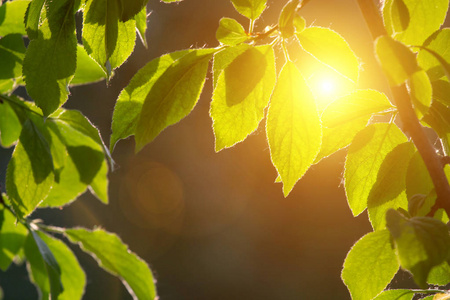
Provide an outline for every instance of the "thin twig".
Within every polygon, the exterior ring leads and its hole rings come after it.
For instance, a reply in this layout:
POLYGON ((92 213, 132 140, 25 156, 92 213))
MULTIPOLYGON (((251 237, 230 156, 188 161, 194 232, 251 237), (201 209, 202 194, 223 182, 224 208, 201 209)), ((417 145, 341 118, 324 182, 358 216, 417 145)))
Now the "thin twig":
MULTIPOLYGON (((436 190, 437 198, 435 206, 431 211, 435 211, 439 208, 443 208, 450 217, 450 187, 445 175, 441 159, 427 137, 424 130, 419 121, 414 111, 411 100, 407 91, 405 84, 391 88, 396 106, 403 124, 404 130, 411 138, 425 163, 436 190)), ((372 0, 356 0, 358 4, 374 40, 378 37, 387 34, 377 7, 372 0)))

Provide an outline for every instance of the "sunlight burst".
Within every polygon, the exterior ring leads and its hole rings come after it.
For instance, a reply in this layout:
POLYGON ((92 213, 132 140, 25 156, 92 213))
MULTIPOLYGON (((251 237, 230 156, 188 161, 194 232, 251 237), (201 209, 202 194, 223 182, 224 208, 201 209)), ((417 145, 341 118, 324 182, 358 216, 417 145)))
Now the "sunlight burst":
POLYGON ((323 110, 329 103, 351 91, 353 84, 349 80, 344 77, 333 71, 324 71, 320 72, 316 72, 308 79, 308 83, 315 97, 316 101, 319 111, 323 110))

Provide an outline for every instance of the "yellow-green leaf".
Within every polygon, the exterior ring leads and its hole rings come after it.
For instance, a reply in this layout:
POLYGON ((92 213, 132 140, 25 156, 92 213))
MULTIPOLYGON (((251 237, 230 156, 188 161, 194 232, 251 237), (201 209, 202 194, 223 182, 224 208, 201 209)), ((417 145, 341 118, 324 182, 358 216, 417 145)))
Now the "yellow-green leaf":
POLYGON ((345 260, 341 276, 343 280, 350 292, 352 299, 365 300, 371 300, 381 292, 387 285, 398 271, 399 265, 390 238, 390 233, 386 230, 382 230, 375 232, 371 232, 363 237, 353 245, 345 260))
POLYGON ((136 151, 141 150, 145 145, 149 143, 163 130, 167 127, 176 123, 189 114, 194 107, 198 100, 204 84, 209 61, 216 49, 197 49, 177 60, 159 76, 152 86, 144 101, 136 128, 135 136, 136 142, 136 151))
POLYGON ((420 70, 416 60, 415 54, 405 45, 387 36, 380 36, 375 42, 376 56, 384 72, 393 86, 399 85, 403 83, 414 73, 420 70))
POLYGON ((390 152, 399 144, 407 141, 407 138, 395 124, 378 123, 370 125, 358 133, 354 138, 349 148, 345 164, 345 168, 344 175, 346 196, 353 215, 358 215, 365 210, 370 192, 377 180, 377 176, 383 161, 388 153, 390 152))
POLYGON ((219 23, 219 27, 216 32, 216 39, 223 44, 228 45, 236 45, 245 41, 248 39, 248 36, 241 24, 234 19, 228 18, 222 18, 219 23))
POLYGON ((322 113, 323 133, 323 139, 320 152, 315 161, 317 161, 332 154, 340 149, 345 147, 350 144, 354 136, 367 125, 368 121, 373 114, 390 109, 392 106, 388 99, 384 94, 374 90, 356 90, 356 91, 337 99, 328 105, 322 113))
POLYGON ((354 82, 357 82, 359 74, 359 60, 343 37, 336 32, 328 28, 318 27, 309 27, 298 33, 296 35, 299 40, 301 45, 305 51, 309 53, 321 62, 329 66, 354 82))
POLYGON ((213 126, 215 138, 215 150, 219 151, 226 147, 230 147, 243 140, 258 127, 258 125, 264 116, 264 109, 267 105, 274 86, 276 77, 275 70, 275 60, 273 50, 269 44, 264 46, 252 47, 234 59, 221 73, 214 91, 211 106, 210 114, 213 120, 213 126))
POLYGON ((283 192, 286 197, 289 194, 295 184, 305 173, 314 161, 320 149, 322 134, 321 123, 314 100, 313 96, 303 77, 293 62, 288 61, 281 70, 270 102, 266 126, 267 136, 270 149, 271 159, 280 176, 283 183, 283 192))

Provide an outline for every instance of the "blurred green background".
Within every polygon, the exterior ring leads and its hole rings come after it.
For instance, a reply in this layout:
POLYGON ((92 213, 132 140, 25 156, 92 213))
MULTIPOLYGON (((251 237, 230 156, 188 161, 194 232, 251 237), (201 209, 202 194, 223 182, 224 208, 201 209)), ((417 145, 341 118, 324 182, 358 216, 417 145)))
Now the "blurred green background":
MULTIPOLYGON (((148 262, 157 281, 158 294, 161 300, 182 299, 349 299, 349 294, 340 279, 341 268, 347 252, 356 241, 371 229, 366 213, 354 218, 346 202, 342 181, 344 150, 311 167, 286 200, 282 195, 281 184, 274 183, 277 174, 270 160, 263 121, 256 132, 235 147, 215 153, 211 119, 208 114, 211 91, 210 75, 201 98, 193 112, 178 124, 167 129, 153 142, 135 156, 133 138, 119 142, 113 154, 117 167, 110 175, 110 204, 105 206, 88 193, 64 210, 39 210, 32 217, 41 218, 48 224, 60 226, 100 226, 119 235, 130 249, 148 262)), ((156 0, 150 0, 147 38, 149 46, 146 50, 138 40, 134 55, 118 70, 109 87, 104 82, 73 88, 71 97, 64 107, 80 110, 98 127, 105 141, 109 141, 111 119, 115 100, 137 70, 150 60, 168 52, 193 47, 216 47, 215 32, 222 16, 235 18, 247 27, 249 22, 235 11, 228 0, 185 0, 177 4, 163 4, 156 0)), ((330 27, 343 35, 362 62, 362 73, 357 88, 374 88, 386 91, 386 83, 379 79, 380 71, 373 58, 372 40, 354 0, 312 0, 300 11, 309 25, 330 27)), ((86 272, 88 280, 84 299, 131 299, 119 280, 100 269, 92 258, 72 246, 86 272)), ((0 274, 0 283, 6 299, 37 299, 37 292, 27 279, 25 266, 13 266, 5 273, 0 274)), ((257 23, 258 31, 277 22, 278 14, 286 1, 268 1, 268 9, 257 23)), ((4 174, 12 149, 0 149, 0 182, 4 183, 4 174)), ((298 65, 313 70, 309 57, 293 54, 298 65)), ((393 286, 399 287, 408 283, 408 274, 402 273, 395 277, 393 286)))

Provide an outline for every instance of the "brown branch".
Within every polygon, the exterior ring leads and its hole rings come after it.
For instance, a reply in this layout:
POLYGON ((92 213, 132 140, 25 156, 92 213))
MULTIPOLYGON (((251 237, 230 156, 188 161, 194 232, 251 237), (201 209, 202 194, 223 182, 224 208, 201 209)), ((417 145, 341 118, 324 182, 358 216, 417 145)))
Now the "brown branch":
MULTIPOLYGON (((431 211, 435 211, 439 208, 443 208, 450 217, 450 186, 443 169, 442 160, 427 137, 424 130, 419 121, 415 113, 407 90, 405 84, 391 88, 395 103, 404 127, 404 131, 408 133, 423 159, 433 182, 437 196, 436 204, 431 211)), ((373 40, 382 35, 387 35, 379 12, 373 0, 356 0, 358 4, 373 38, 373 40)))

